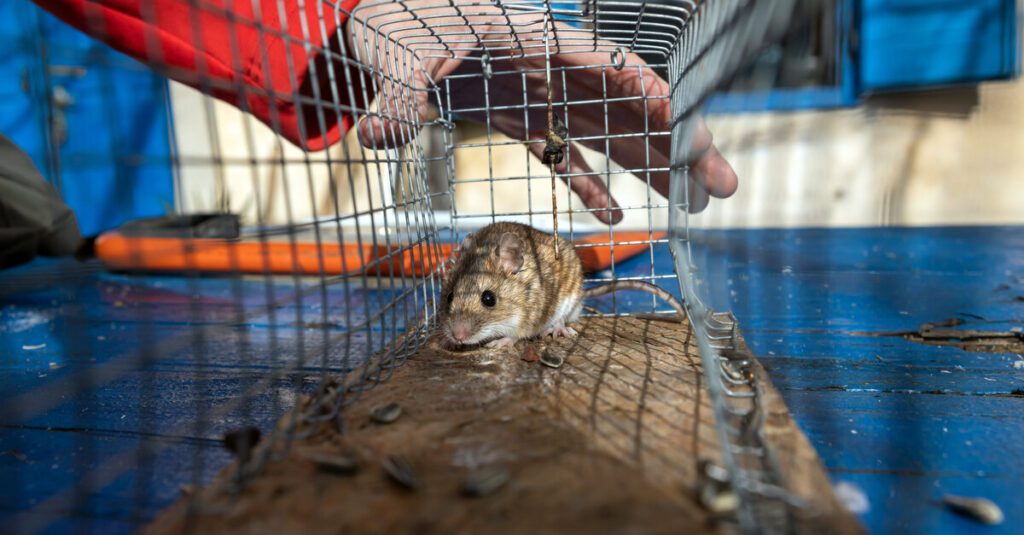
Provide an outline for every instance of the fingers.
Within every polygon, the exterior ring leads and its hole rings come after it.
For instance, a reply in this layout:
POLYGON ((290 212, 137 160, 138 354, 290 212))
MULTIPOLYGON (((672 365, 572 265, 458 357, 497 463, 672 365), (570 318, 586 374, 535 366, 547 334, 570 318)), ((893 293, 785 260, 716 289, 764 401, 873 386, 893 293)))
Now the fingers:
POLYGON ((383 74, 376 79, 377 88, 375 102, 375 110, 362 118, 357 125, 360 143, 366 148, 375 149, 395 148, 401 146, 415 138, 422 123, 426 120, 428 111, 428 99, 426 76, 418 60, 410 53, 394 54, 394 49, 390 49, 392 53, 380 59, 384 66, 381 70, 383 74))
POLYGON ((689 180, 687 186, 688 190, 687 205, 687 211, 694 214, 701 212, 706 208, 710 200, 707 190, 698 182, 694 180, 689 180))
MULTIPOLYGON (((736 173, 714 145, 712 135, 702 118, 698 117, 691 142, 684 157, 690 166, 690 212, 698 212, 706 208, 710 197, 726 198, 734 194, 739 184, 736 173)), ((668 84, 649 69, 643 66, 640 58, 635 59, 642 65, 625 68, 620 71, 606 70, 609 81, 609 96, 623 98, 642 95, 644 99, 629 101, 637 103, 617 112, 626 119, 631 116, 646 118, 648 131, 667 131, 671 123, 671 114, 668 84)), ((652 138, 652 146, 658 154, 652 158, 667 162, 671 151, 671 136, 652 138)), ((667 173, 652 174, 652 184, 659 193, 668 196, 669 177, 667 173)), ((636 167, 644 162, 630 162, 642 153, 624 148, 616 152, 624 154, 625 160, 619 162, 628 167, 636 167)), ((627 138, 616 142, 618 146, 629 142, 627 138)))
MULTIPOLYGON (((363 146, 374 150, 400 146, 414 138, 427 113, 427 76, 420 58, 406 46, 402 46, 392 37, 406 28, 417 25, 413 14, 396 3, 371 4, 347 21, 345 33, 348 53, 358 62, 370 69, 363 70, 364 85, 371 88, 374 104, 356 126, 359 139, 363 146)), ((342 85, 340 91, 349 90, 342 85)))
POLYGON ((474 50, 476 43, 466 37, 480 34, 481 41, 486 41, 489 21, 501 12, 493 6, 468 2, 458 5, 442 2, 429 6, 431 24, 445 29, 442 37, 425 27, 423 19, 417 18, 417 9, 400 2, 371 2, 348 22, 348 42, 351 50, 356 52, 356 60, 364 65, 372 67, 376 108, 360 120, 357 132, 364 147, 378 149, 399 147, 414 139, 428 116, 428 98, 435 84, 458 69, 464 58, 474 50), (438 56, 437 48, 423 42, 428 36, 439 39, 449 57, 438 56))
POLYGON ((726 198, 734 194, 737 189, 738 181, 736 173, 714 145, 712 145, 696 162, 691 164, 691 171, 693 178, 703 189, 716 198, 726 198))
MULTIPOLYGON (((610 194, 601 177, 594 173, 577 150, 574 154, 567 154, 560 163, 555 165, 555 171, 563 180, 567 182, 570 188, 580 199, 596 218, 607 224, 616 224, 622 220, 623 214, 614 198, 610 194)), ((539 143, 529 143, 530 150, 538 159, 542 159, 545 144, 539 143)), ((544 133, 539 133, 536 137, 543 137, 544 133)))

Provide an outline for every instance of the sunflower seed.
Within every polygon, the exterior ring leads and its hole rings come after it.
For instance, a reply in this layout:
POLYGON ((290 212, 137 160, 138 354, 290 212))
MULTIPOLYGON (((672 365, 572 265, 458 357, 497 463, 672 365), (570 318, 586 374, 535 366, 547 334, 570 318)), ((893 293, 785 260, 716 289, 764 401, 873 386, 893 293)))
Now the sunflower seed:
POLYGON ((355 457, 344 455, 335 455, 313 454, 307 457, 320 471, 343 475, 350 475, 356 473, 359 468, 359 463, 355 457))
POLYGON ((700 502, 707 510, 714 514, 719 515, 731 514, 736 511, 739 505, 739 497, 731 490, 718 491, 718 492, 709 489, 702 492, 700 496, 700 502))
POLYGON ((395 455, 386 457, 382 463, 382 466, 391 479, 400 485, 410 490, 416 490, 419 486, 419 482, 409 462, 403 457, 395 455))
POLYGON ((993 502, 984 498, 978 498, 950 495, 944 495, 941 502, 950 510, 964 516, 968 517, 985 524, 994 525, 1002 523, 1004 519, 1003 511, 993 502))
POLYGON ((540 363, 546 366, 553 368, 558 368, 562 366, 564 362, 564 356, 548 351, 544 351, 540 357, 540 363))
POLYGON ((261 434, 260 430, 255 427, 249 426, 226 433, 223 438, 223 443, 226 448, 237 456, 241 462, 246 463, 250 457, 252 450, 260 440, 261 434))
POLYGON ((733 514, 739 506, 739 498, 730 485, 728 481, 729 476, 725 469, 714 464, 707 460, 700 460, 699 465, 698 501, 703 507, 715 515, 723 516, 733 514))
POLYGON ((370 416, 371 420, 380 424, 388 424, 397 420, 402 413, 402 409, 400 405, 396 403, 390 403, 385 405, 376 407, 371 411, 370 416))
POLYGON ((510 480, 510 475, 508 471, 502 468, 486 468, 470 472, 465 479, 462 486, 462 493, 469 497, 481 497, 489 495, 503 487, 510 480))

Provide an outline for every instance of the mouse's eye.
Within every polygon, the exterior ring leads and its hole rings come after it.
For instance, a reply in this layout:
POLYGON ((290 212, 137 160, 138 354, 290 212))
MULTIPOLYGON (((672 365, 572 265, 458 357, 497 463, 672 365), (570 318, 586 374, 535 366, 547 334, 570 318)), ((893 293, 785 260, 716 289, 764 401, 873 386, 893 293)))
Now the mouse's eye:
POLYGON ((452 303, 454 298, 454 292, 449 292, 446 297, 446 302, 449 307, 452 303))
POLYGON ((496 302, 496 297, 494 293, 489 290, 485 290, 481 295, 481 303, 486 307, 491 307, 495 306, 496 302))

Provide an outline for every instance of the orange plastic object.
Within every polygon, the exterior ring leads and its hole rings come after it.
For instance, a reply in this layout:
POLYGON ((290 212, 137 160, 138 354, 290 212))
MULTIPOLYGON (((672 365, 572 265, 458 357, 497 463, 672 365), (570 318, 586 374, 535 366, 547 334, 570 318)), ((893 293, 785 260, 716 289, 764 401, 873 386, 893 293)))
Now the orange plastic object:
POLYGON ((645 231, 618 231, 613 234, 592 234, 574 241, 582 261, 585 272, 595 272, 611 267, 613 248, 616 263, 641 253, 649 248, 650 242, 662 239, 666 236, 665 232, 650 233, 645 231), (579 247, 582 245, 592 245, 588 247, 579 247))
MULTIPOLYGON (((433 271, 452 254, 455 244, 396 246, 297 242, 279 241, 259 242, 239 240, 200 239, 127 236, 113 230, 98 237, 95 244, 96 254, 108 269, 123 271, 183 272, 190 271, 221 273, 237 272, 255 274, 349 275, 361 273, 369 275, 422 276, 433 271)), ((611 266, 612 250, 608 234, 593 234, 576 241, 577 245, 592 245, 578 248, 585 270, 591 273, 611 266)), ((651 234, 644 232, 615 232, 614 252, 616 261, 621 261, 647 249, 651 234)), ((662 239, 666 233, 654 233, 653 239, 662 239)))

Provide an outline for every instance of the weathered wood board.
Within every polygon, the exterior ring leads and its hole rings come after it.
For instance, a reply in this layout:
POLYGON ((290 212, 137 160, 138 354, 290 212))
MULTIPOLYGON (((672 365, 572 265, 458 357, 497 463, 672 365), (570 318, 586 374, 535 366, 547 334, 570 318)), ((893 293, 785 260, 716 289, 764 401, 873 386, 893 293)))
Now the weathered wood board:
MULTIPOLYGON (((167 509, 149 528, 150 533, 179 532, 187 528, 205 532, 305 533, 309 532, 402 533, 498 532, 667 533, 734 530, 735 526, 712 515, 698 504, 695 493, 701 460, 719 461, 719 445, 698 356, 688 325, 632 318, 586 318, 579 326, 579 337, 533 343, 537 353, 564 356, 564 364, 556 369, 522 359, 526 343, 502 350, 479 349, 455 352, 442 349, 435 338, 384 382, 345 409, 343 426, 322 424, 310 438, 294 441, 284 458, 272 461, 238 493, 229 491, 230 468, 214 484, 167 509), (488 469, 507 473, 508 483, 487 496, 472 498, 460 494, 465 480, 488 469), (361 468, 352 476, 320 470, 310 458, 318 455, 348 455, 357 458, 361 468), (401 456, 411 464, 418 486, 413 491, 389 478, 381 463, 391 456, 401 456), (403 407, 402 415, 392 424, 375 424, 368 415, 375 407, 394 402, 403 407)), ((793 422, 781 400, 759 367, 754 371, 765 386, 766 434, 793 491, 812 505, 813 514, 800 515, 796 522, 803 532, 859 532, 861 527, 837 505, 817 456, 793 422)))

